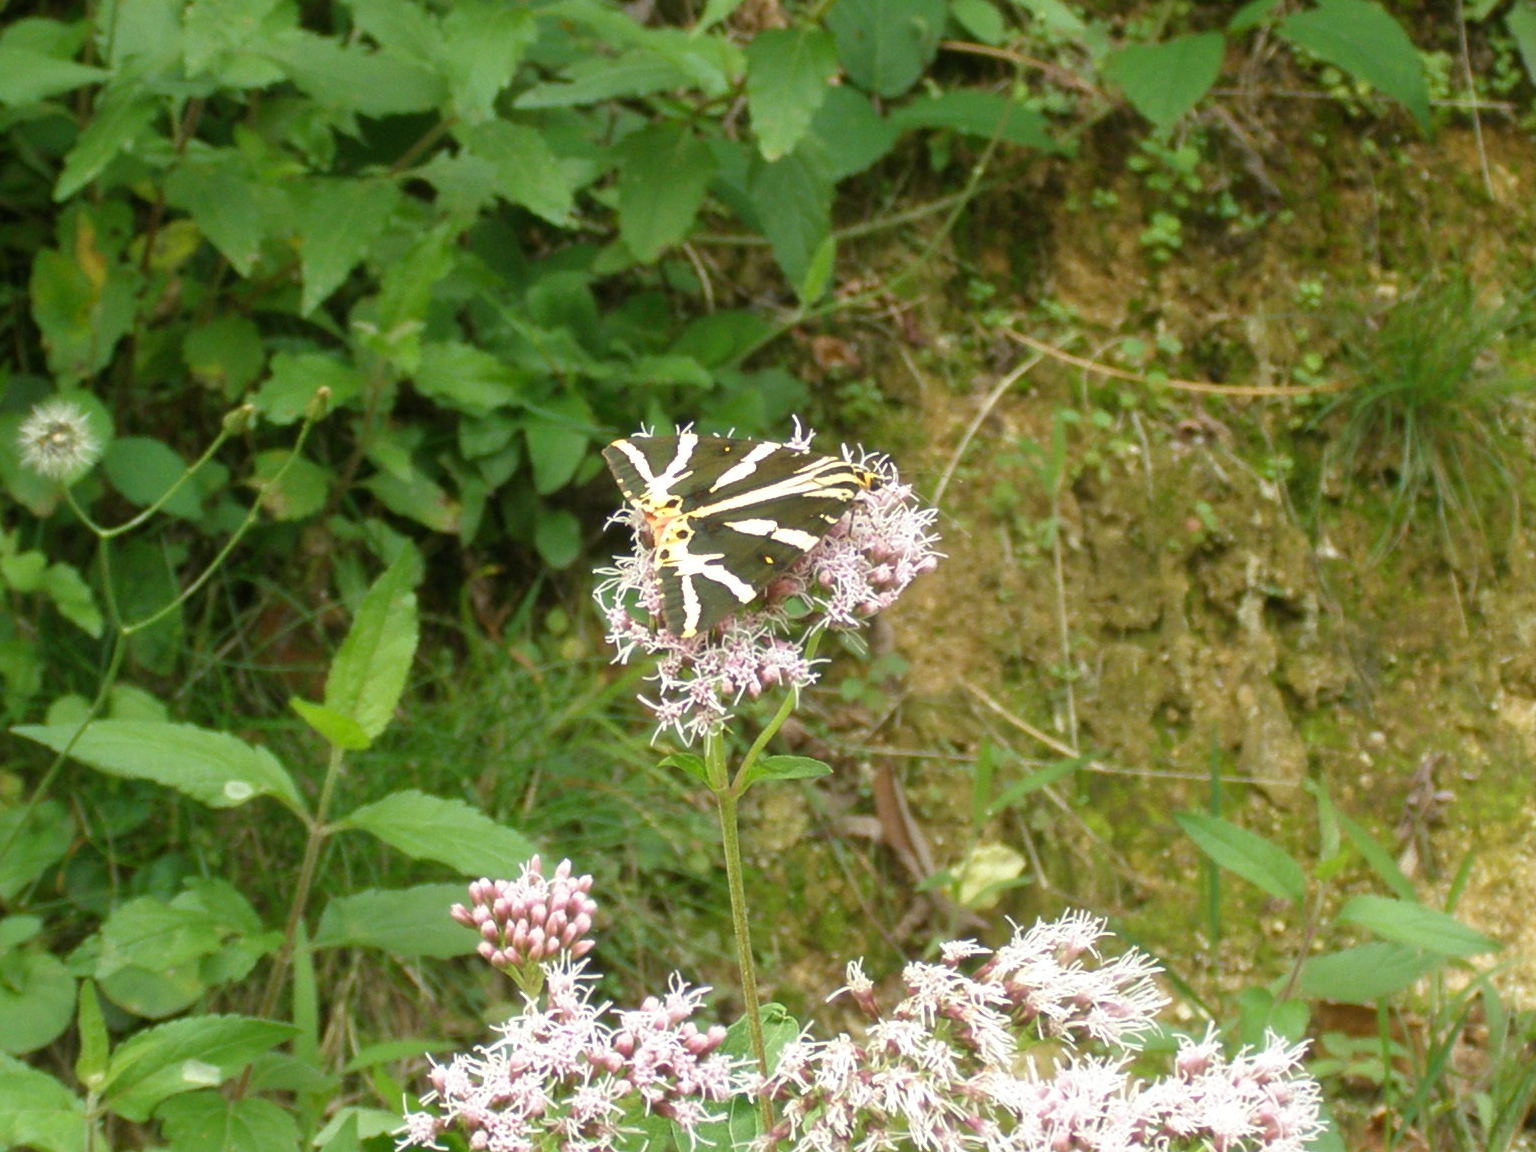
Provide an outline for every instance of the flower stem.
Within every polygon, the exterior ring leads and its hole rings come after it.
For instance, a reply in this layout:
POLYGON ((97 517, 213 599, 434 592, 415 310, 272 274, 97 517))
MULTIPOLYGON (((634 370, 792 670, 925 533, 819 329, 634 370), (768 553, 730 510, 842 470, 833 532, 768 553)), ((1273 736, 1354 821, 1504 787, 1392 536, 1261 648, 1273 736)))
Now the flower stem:
MULTIPOLYGON (((739 830, 739 790, 730 780, 725 761, 724 742, 719 732, 706 736, 705 758, 709 782, 717 800, 739 973, 747 1023, 754 1058, 763 1077, 770 1075, 763 1030, 743 878, 739 830)), ((762 1130, 766 1134, 773 1126, 771 1103, 765 1095, 758 1100, 762 1130)))

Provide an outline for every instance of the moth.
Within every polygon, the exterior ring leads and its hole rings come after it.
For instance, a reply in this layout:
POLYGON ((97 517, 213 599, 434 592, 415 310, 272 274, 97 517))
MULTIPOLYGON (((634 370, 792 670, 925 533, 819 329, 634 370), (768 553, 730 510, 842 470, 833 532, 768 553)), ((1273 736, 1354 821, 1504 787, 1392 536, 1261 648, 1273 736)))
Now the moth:
POLYGON ((874 485, 875 475, 844 460, 777 443, 686 432, 672 435, 616 439, 602 453, 623 495, 643 515, 661 585, 662 623, 668 632, 685 639, 704 632, 760 598, 778 576, 826 537, 858 494, 874 485))

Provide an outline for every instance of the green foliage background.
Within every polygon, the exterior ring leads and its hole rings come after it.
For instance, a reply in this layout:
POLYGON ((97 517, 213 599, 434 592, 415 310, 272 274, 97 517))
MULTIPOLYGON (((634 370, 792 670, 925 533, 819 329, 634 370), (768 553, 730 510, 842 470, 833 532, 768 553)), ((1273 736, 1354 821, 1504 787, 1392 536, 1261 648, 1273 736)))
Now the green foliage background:
MULTIPOLYGON (((9 6, 0 29, 0 703, 16 747, 0 799, 0 1144, 70 1152, 109 1131, 115 1146, 343 1149, 378 1136, 399 1091, 384 1048, 346 1063, 320 1046, 326 947, 416 958, 444 889, 406 889, 426 875, 336 849, 323 910, 282 905, 282 866, 303 846, 250 814, 277 803, 303 823, 315 783, 232 734, 264 693, 323 694, 306 680, 342 640, 343 618, 371 620, 374 571, 423 590, 438 635, 458 636, 477 674, 500 672, 471 637, 509 623, 459 573, 493 567, 520 636, 550 572, 572 568, 593 542, 611 502, 596 447, 639 425, 679 421, 781 434, 790 414, 838 407, 785 366, 787 333, 824 321, 855 295, 840 282, 839 248, 869 223, 867 204, 899 200, 884 165, 921 154, 953 224, 1000 155, 1070 156, 1085 131, 1112 116, 1129 122, 1174 203, 1183 162, 1174 133, 1256 43, 1279 44, 1344 99, 1385 96, 1417 131, 1433 128, 1432 77, 1414 43, 1414 7, 1369 0, 1176 5, 1120 17, 1055 0, 840 0, 788 6, 712 1, 647 23, 601 0, 120 0, 9 6), (108 546, 85 530, 57 489, 19 464, 14 440, 27 411, 62 393, 84 406, 107 445, 101 467, 75 489, 80 508, 111 524, 153 508, 161 530, 108 546), (292 951, 295 995, 284 1020, 254 991, 261 965, 292 951), (197 1057, 238 1085, 187 1101, 180 1061, 197 1057), (82 771, 69 804, 38 749, 70 750, 82 771), (253 891, 241 839, 259 843, 268 887, 253 891), (258 502, 236 570, 220 554, 258 502), (178 599, 198 572, 218 572, 201 597, 178 599), (326 1114, 339 1083, 357 1111, 326 1114)), ((533 733, 495 729, 516 745, 515 767, 478 791, 465 783, 457 745, 425 735, 401 757, 425 790, 370 792, 346 781, 346 823, 409 861, 503 872, 529 842, 495 823, 528 811, 554 829, 589 835, 622 858, 614 872, 681 876, 682 920, 709 918, 697 815, 675 794, 659 808, 627 798, 605 755, 632 766, 644 757, 596 670, 555 659, 507 684, 508 714, 539 717, 533 733), (562 767, 603 791, 599 804, 574 805, 538 766, 558 743, 562 767)), ((415 632, 383 657, 391 676, 344 648, 320 704, 302 713, 331 749, 360 751, 382 732, 404 688, 415 632)), ((1467 4, 1467 16, 1531 67, 1536 64, 1536 4, 1467 4)), ((1144 244, 1150 260, 1176 252, 1180 222, 1155 220, 1144 244)), ((455 655, 426 654, 432 688, 460 675, 455 655)), ((897 268, 876 288, 899 296, 916 267, 897 268)), ((636 957, 656 943, 654 925, 632 928, 636 957)), ((266 733, 288 759, 299 750, 292 732, 266 733)))

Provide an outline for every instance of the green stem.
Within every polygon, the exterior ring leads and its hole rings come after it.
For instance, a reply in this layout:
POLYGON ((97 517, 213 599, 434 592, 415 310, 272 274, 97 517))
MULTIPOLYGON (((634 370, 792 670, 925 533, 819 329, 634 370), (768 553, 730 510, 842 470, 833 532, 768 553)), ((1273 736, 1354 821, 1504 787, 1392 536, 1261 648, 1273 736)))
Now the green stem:
MULTIPOLYGON (((755 1060, 762 1075, 767 1078, 769 1071, 752 947, 742 867, 739 828, 739 801, 742 790, 729 780, 722 735, 717 732, 707 735, 704 750, 708 782, 717 799, 739 974, 749 1035, 755 1060)), ((762 1132, 767 1133, 774 1125, 771 1104, 765 1095, 758 1100, 762 1132)))

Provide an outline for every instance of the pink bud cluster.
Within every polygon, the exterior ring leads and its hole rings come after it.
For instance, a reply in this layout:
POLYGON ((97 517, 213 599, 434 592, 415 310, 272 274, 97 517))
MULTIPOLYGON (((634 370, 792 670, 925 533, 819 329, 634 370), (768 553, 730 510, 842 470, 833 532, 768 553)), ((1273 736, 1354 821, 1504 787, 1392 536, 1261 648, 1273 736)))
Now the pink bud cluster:
POLYGON ((521 874, 515 881, 480 879, 469 885, 470 906, 454 904, 451 913, 455 919, 481 934, 478 954, 499 971, 511 972, 548 962, 563 954, 574 960, 584 956, 595 944, 589 937, 597 905, 589 894, 593 883, 591 875, 573 877, 570 860, 562 860, 552 877, 544 878, 540 858, 536 855, 523 865, 521 874))
MULTIPOLYGON (((595 594, 607 623, 607 637, 622 664, 639 653, 657 658, 655 698, 643 700, 655 715, 659 731, 674 730, 685 742, 721 729, 743 698, 754 698, 770 688, 802 689, 817 680, 817 668, 803 653, 805 639, 818 628, 852 629, 892 603, 913 579, 937 566, 935 511, 921 506, 911 486, 903 483, 888 458, 845 449, 845 456, 874 477, 873 483, 855 497, 843 519, 815 547, 784 572, 761 599, 707 634, 681 640, 660 626, 661 584, 641 515, 629 507, 615 517, 635 529, 635 549, 604 570, 595 594), (799 598, 807 610, 792 620, 784 605, 791 596, 799 598)), ((810 433, 799 430, 786 444, 809 449, 810 433)))

